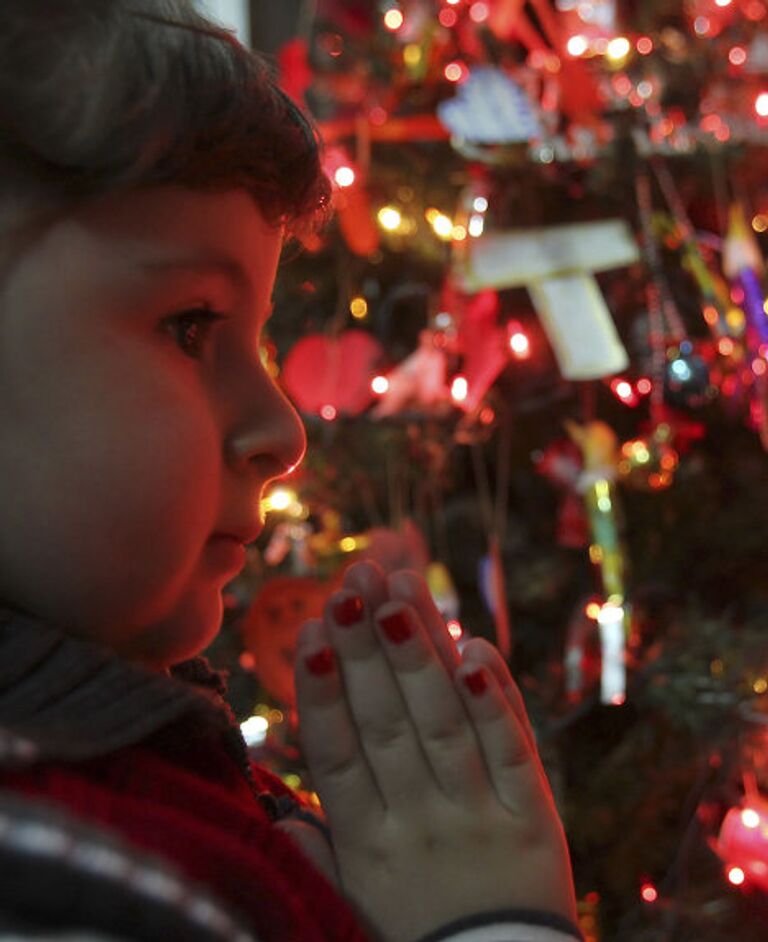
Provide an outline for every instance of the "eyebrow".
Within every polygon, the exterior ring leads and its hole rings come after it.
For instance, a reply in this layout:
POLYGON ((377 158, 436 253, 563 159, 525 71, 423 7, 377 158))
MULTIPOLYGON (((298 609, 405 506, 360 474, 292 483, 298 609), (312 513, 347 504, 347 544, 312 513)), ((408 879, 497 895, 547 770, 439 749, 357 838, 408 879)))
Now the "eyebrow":
POLYGON ((251 280, 242 264, 236 259, 226 255, 214 255, 207 253, 202 255, 143 262, 140 267, 146 272, 152 274, 183 273, 201 275, 209 275, 213 274, 223 276, 233 283, 237 288, 243 291, 249 290, 251 286, 251 280))

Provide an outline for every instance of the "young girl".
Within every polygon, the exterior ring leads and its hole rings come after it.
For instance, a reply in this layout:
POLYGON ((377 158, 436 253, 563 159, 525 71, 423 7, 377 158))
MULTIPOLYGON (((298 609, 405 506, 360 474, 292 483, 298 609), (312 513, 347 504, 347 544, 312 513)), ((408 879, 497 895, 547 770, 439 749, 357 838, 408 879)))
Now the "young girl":
POLYGON ((312 131, 256 58, 180 0, 4 0, 0 13, 0 671, 0 929, 14 938, 331 940, 559 942, 579 936, 566 846, 518 691, 492 646, 473 640, 460 660, 421 579, 403 571, 387 578, 370 563, 352 567, 321 620, 306 624, 298 647, 297 682, 303 743, 332 837, 280 781, 252 764, 223 698, 220 678, 197 656, 220 628, 222 587, 243 567, 245 547, 261 531, 260 496, 266 483, 297 465, 305 442, 299 419, 261 364, 259 346, 283 241, 324 214, 329 196, 312 131))

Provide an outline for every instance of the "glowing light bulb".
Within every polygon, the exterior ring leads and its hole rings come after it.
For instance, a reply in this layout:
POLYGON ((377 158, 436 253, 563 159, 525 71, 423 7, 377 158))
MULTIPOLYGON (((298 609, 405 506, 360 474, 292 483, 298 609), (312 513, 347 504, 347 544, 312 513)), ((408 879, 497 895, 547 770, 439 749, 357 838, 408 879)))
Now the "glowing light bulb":
POLYGON ((444 240, 449 240, 452 236, 453 228, 453 223, 451 219, 444 214, 439 212, 431 217, 430 222, 435 233, 438 237, 444 240))
POLYGON ((361 296, 356 296, 350 300, 350 313, 357 319, 364 319, 368 312, 368 305, 366 299, 361 296))
POLYGON ((741 46, 735 46, 730 49, 728 56, 730 63, 735 66, 741 66, 746 62, 747 56, 747 51, 741 46))
POLYGON ((252 746, 260 744, 265 741, 269 725, 267 718, 263 716, 256 715, 250 717, 240 724, 240 729, 247 745, 252 746))
POLYGON ((453 640, 459 640, 463 634, 463 629, 461 623, 455 619, 451 619, 446 624, 447 629, 453 640))
POLYGON ((404 22, 404 17, 402 12, 396 8, 391 8, 385 12, 383 20, 386 28, 393 32, 399 30, 402 26, 404 22))
POLYGON ((337 410, 333 405, 327 404, 321 408, 320 413, 321 417, 325 420, 330 422, 334 420, 337 416, 337 410))
POLYGON ((739 867, 734 866, 728 869, 727 876, 729 882, 735 886, 740 886, 745 882, 746 876, 743 870, 739 867))
POLYGON ((484 2, 475 2, 470 6, 469 13, 470 18, 476 23, 481 23, 486 21, 490 14, 490 8, 488 4, 484 2))
POLYGON ((464 402, 468 396, 468 384, 466 378, 462 376, 456 376, 453 380, 451 386, 451 396, 455 403, 464 402))
POLYGON ((447 80, 454 83, 458 83, 464 80, 468 75, 468 70, 465 64, 462 62, 456 60, 446 64, 444 71, 444 75, 447 80))
POLYGON ((379 375, 374 377, 371 383, 371 388, 374 393, 378 395, 382 395, 388 391, 390 384, 388 379, 384 375, 379 375))
POLYGON ((355 182, 355 172, 350 166, 341 166, 335 171, 334 178, 337 185, 342 188, 350 186, 355 182))
POLYGON ((484 232, 484 219, 482 214, 475 213, 470 216, 468 227, 468 232, 471 237, 479 237, 484 232))
POLYGON ((643 900, 648 903, 654 903, 658 898, 658 891, 652 883, 646 882, 641 887, 640 895, 643 900))
POLYGON ((487 211, 488 207, 488 199, 484 196, 477 196, 473 201, 473 208, 475 212, 479 213, 483 213, 487 211))
POLYGON ((756 96, 754 107, 758 116, 763 117, 768 117, 768 91, 762 91, 756 96))
POLYGON ((285 511, 296 501, 297 495, 290 489, 281 487, 273 489, 263 502, 263 506, 266 511, 285 511))
POLYGON ((526 335, 522 331, 518 330, 510 335, 509 341, 509 345, 512 352, 518 359, 526 359, 530 354, 530 344, 526 335))
POLYGON ((394 232, 398 230, 402 224, 402 214, 396 207, 388 205, 381 208, 378 212, 377 217, 380 225, 387 231, 394 232))
POLYGON ((580 34, 569 37, 566 46, 567 50, 570 55, 575 58, 583 55, 588 50, 588 42, 585 36, 580 34))
POLYGON ((751 808, 745 808, 741 813, 741 820, 744 826, 749 829, 755 829, 759 827, 760 823, 760 816, 758 812, 751 808))
POLYGON ((630 41, 626 37, 620 36, 612 39, 608 44, 606 50, 606 56, 613 61, 619 61, 625 58, 629 54, 631 47, 630 41))

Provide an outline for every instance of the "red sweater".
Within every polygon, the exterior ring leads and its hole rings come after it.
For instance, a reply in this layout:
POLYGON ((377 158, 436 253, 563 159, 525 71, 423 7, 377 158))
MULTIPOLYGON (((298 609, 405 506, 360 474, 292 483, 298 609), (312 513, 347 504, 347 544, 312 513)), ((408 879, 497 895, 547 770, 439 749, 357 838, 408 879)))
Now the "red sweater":
POLYGON ((178 873, 214 896, 263 942, 363 942, 367 938, 348 904, 306 858, 292 839, 272 822, 278 802, 264 800, 266 792, 291 801, 292 793, 278 778, 248 762, 244 742, 220 694, 220 678, 199 661, 182 667, 174 677, 148 672, 90 644, 70 638, 29 618, 0 614, 0 792, 36 798, 67 811, 76 818, 115 833, 131 846, 171 864, 178 873))
MULTIPOLYGON (((149 744, 121 749, 112 755, 74 764, 50 763, 0 773, 0 786, 60 804, 81 818, 116 831, 135 846, 169 861, 191 880, 208 888, 254 929, 264 942, 329 942, 362 942, 366 938, 345 902, 304 857, 290 838, 272 823, 233 758, 222 748, 189 754, 183 765, 159 753, 149 744)), ((278 794, 287 791, 280 781, 254 766, 253 773, 257 789, 278 794)))

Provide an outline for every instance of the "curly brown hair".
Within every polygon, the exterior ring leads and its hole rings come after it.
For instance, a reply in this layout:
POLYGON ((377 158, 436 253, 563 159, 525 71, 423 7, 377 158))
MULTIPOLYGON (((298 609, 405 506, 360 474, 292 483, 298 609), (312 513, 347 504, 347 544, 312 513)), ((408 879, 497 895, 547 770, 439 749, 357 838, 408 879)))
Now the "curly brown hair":
POLYGON ((321 169, 317 135, 307 118, 276 85, 266 61, 237 42, 233 35, 200 15, 187 0, 2 0, 0 7, 0 199, 24 200, 26 195, 68 202, 144 186, 171 184, 203 190, 248 189, 266 218, 294 233, 323 219, 329 203, 330 186, 321 169))

